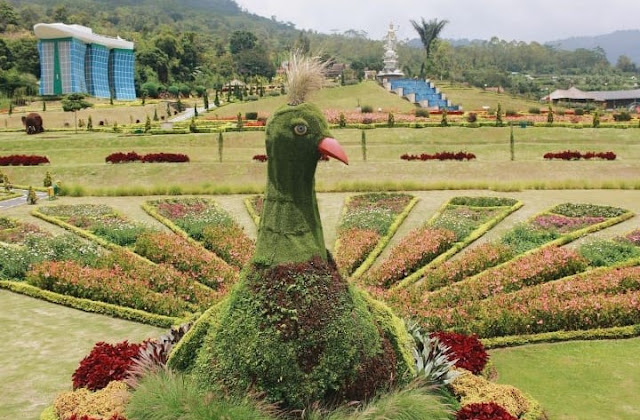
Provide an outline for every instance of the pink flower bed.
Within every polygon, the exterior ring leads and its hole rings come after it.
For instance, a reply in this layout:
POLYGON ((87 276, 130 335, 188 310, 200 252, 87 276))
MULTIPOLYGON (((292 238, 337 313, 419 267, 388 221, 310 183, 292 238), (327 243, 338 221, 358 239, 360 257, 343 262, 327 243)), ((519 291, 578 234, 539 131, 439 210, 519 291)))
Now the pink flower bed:
POLYGON ((532 222, 533 225, 546 230, 554 230, 562 233, 566 233, 581 229, 588 226, 603 222, 607 219, 604 217, 591 217, 587 216, 579 217, 570 217, 553 214, 543 214, 535 217, 532 222))
POLYGON ((472 276, 482 271, 506 261, 513 256, 513 252, 505 245, 493 243, 486 243, 466 252, 457 259, 447 261, 443 264, 427 272, 418 287, 418 292, 431 291, 460 281, 467 277, 472 276))
POLYGON ((419 155, 415 155, 405 154, 401 155, 401 159, 409 161, 419 160, 423 161, 434 160, 457 160, 459 161, 476 159, 476 157, 473 153, 463 152, 439 152, 431 155, 424 153, 419 155))
POLYGON ((34 166, 51 163, 46 156, 30 155, 11 155, 7 156, 0 156, 0 166, 34 166))
POLYGON ((388 287, 401 280, 409 275, 432 260, 451 246, 456 241, 456 236, 454 232, 443 229, 436 229, 426 226, 414 230, 407 235, 391 252, 389 256, 386 260, 370 273, 367 283, 378 286, 384 287, 388 287))
POLYGON ((626 239, 639 246, 640 246, 640 229, 636 229, 625 236, 626 239))
POLYGON ((186 274, 195 280, 217 290, 224 290, 238 278, 238 271, 230 266, 214 254, 192 244, 182 237, 174 234, 155 232, 148 232, 141 235, 137 240, 134 247, 135 252, 157 263, 169 264, 179 271, 186 274))
POLYGON ((447 314, 442 314, 443 323, 460 331, 473 330, 483 337, 537 333, 562 330, 578 330, 632 325, 640 323, 640 266, 622 269, 604 270, 594 274, 582 274, 560 281, 543 284, 513 293, 500 295, 461 310, 449 309, 447 314))
POLYGON ((509 293, 536 284, 553 280, 580 272, 586 269, 587 265, 585 260, 574 251, 569 249, 553 247, 549 247, 536 252, 519 258, 497 268, 486 272, 468 280, 454 284, 446 289, 441 289, 426 295, 423 301, 426 308, 442 308, 487 298, 495 295, 509 293))
POLYGON ((338 248, 336 250, 336 263, 342 273, 353 273, 366 257, 376 246, 380 239, 380 235, 376 231, 364 229, 349 229, 340 235, 340 240, 338 248))
MULTIPOLYGON (((167 290, 163 293, 153 291, 153 280, 133 270, 124 270, 120 267, 106 268, 97 268, 83 267, 73 262, 64 261, 62 262, 44 262, 34 266, 27 276, 27 282, 39 288, 66 295, 119 305, 158 314, 170 316, 182 316, 186 313, 193 312, 194 307, 181 298, 178 293, 167 290)), ((156 272, 155 277, 162 273, 156 272)))
POLYGON ((592 159, 611 160, 615 160, 617 156, 612 152, 590 152, 582 153, 578 151, 574 151, 566 150, 568 151, 556 152, 552 152, 546 153, 543 157, 548 160, 554 159, 567 160, 578 160, 583 159, 588 160, 592 159))

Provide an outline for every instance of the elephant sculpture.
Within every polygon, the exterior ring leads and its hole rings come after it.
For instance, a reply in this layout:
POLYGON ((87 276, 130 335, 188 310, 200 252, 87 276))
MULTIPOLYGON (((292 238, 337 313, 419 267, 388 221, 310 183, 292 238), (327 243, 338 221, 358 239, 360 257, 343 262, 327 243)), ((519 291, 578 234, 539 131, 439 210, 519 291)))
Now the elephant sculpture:
POLYGON ((25 126, 26 132, 28 134, 35 134, 40 133, 44 131, 42 117, 37 113, 30 113, 27 115, 22 117, 22 121, 25 126))

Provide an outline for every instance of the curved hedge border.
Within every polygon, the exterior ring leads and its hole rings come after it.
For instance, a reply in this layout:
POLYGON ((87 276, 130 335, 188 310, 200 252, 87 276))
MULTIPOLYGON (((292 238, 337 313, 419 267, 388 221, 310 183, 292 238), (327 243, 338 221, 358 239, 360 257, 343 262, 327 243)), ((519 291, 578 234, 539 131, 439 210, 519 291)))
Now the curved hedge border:
MULTIPOLYGON (((483 207, 477 207, 483 209, 504 208, 505 210, 492 219, 481 225, 476 229, 462 241, 457 242, 447 251, 440 255, 423 267, 405 278, 391 289, 399 289, 407 287, 419 281, 430 268, 440 264, 449 259, 454 255, 482 236, 509 215, 521 208, 524 204, 520 201, 517 202, 511 206, 483 207)), ((429 224, 436 220, 442 213, 457 197, 454 197, 442 206, 426 224, 429 224)))
POLYGON ((252 203, 252 201, 253 197, 248 197, 244 199, 244 204, 246 208, 248 213, 257 227, 258 225, 259 227, 260 217, 257 213, 252 203))
POLYGON ((487 349, 519 346, 531 344, 561 342, 581 340, 627 339, 626 338, 640 337, 640 324, 629 326, 605 328, 586 330, 562 331, 558 331, 535 334, 508 336, 479 339, 487 349))
MULTIPOLYGON (((362 264, 354 271, 350 278, 353 279, 357 279, 372 266, 377 258, 386 247, 393 236, 399 227, 404 221, 408 215, 415 206, 419 200, 419 198, 414 196, 406 206, 402 213, 399 214, 389 228, 385 236, 381 237, 376 246, 369 254, 362 264)), ((348 198, 343 208, 343 212, 346 212, 348 202, 348 198)), ((333 248, 338 249, 338 240, 333 248)))
POLYGON ((139 310, 120 306, 112 304, 64 295, 41 289, 31 285, 20 282, 5 280, 0 280, 0 288, 6 289, 11 291, 39 299, 88 312, 106 315, 122 319, 139 322, 164 328, 168 328, 185 322, 186 319, 155 314, 139 310))

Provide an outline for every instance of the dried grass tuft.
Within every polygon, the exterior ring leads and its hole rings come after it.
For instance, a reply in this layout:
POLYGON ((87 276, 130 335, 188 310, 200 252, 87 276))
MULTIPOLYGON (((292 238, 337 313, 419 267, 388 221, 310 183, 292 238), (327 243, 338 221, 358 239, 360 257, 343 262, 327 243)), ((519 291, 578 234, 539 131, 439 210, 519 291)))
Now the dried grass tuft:
POLYGON ((305 56, 298 52, 293 52, 290 57, 289 64, 286 72, 288 81, 287 81, 289 105, 298 105, 304 102, 311 93, 322 88, 325 84, 325 74, 327 67, 327 63, 320 62, 319 57, 311 57, 305 56))

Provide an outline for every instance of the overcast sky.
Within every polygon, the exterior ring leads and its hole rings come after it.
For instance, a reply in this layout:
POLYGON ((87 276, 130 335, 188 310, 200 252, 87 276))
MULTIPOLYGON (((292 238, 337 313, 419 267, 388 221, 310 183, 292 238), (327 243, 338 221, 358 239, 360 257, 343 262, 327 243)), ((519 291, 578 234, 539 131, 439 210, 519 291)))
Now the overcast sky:
POLYGON ((440 37, 447 38, 489 39, 494 36, 507 40, 544 42, 576 36, 606 34, 616 30, 640 29, 640 0, 539 0, 533 1, 513 0, 292 0, 235 0, 241 7, 252 13, 270 18, 274 16, 280 21, 290 21, 299 29, 311 29, 323 33, 342 32, 349 29, 364 30, 371 39, 380 39, 385 35, 390 22, 399 27, 398 39, 416 38, 415 32, 410 23, 411 19, 419 21, 422 16, 427 20, 435 18, 449 21, 440 37))

